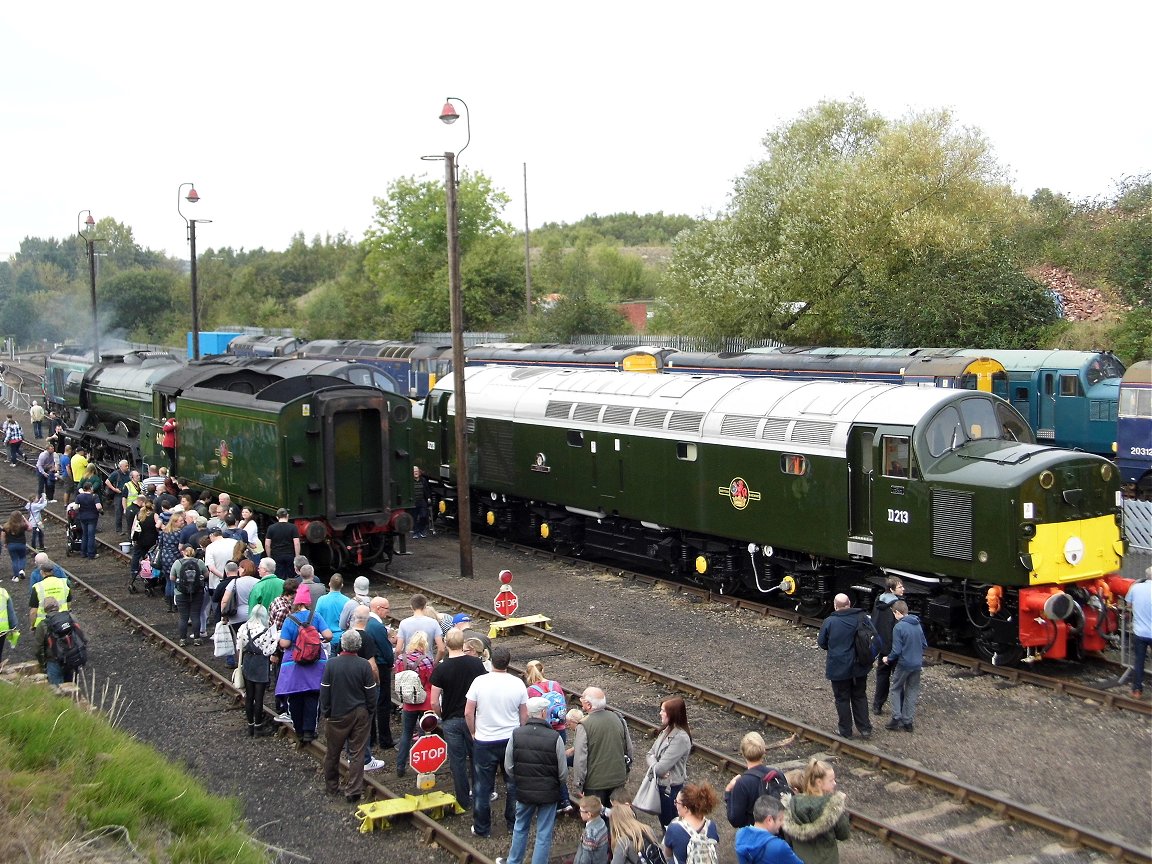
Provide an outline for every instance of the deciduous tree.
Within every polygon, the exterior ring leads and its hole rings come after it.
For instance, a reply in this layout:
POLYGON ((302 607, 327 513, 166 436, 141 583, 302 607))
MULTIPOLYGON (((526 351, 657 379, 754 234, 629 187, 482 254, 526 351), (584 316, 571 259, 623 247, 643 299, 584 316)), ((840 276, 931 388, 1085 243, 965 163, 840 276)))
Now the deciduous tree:
POLYGON ((766 158, 738 180, 729 212, 680 236, 664 287, 670 310, 681 330, 722 330, 724 335, 814 339, 843 337, 847 330, 843 317, 845 295, 885 283, 905 262, 930 249, 946 256, 976 252, 1012 228, 1024 204, 1012 194, 986 140, 975 130, 959 127, 947 111, 924 112, 890 122, 858 101, 822 103, 765 137, 766 158))

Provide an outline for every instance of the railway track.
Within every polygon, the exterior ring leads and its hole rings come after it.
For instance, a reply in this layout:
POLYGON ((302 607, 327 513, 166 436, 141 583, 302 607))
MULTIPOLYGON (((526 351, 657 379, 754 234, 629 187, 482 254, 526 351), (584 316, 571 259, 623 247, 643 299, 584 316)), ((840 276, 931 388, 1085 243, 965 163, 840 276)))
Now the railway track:
MULTIPOLYGON (((939 648, 930 648, 925 651, 925 660, 952 665, 972 673, 992 676, 1013 684, 1026 684, 1109 708, 1152 716, 1152 702, 1134 699, 1122 690, 1113 693, 1097 684, 1086 684, 1066 677, 1058 677, 1028 668, 998 666, 976 657, 939 648)), ((694 598, 700 601, 721 604, 762 617, 769 617, 818 630, 822 623, 821 619, 804 616, 797 612, 745 598, 715 592, 710 589, 652 575, 607 566, 587 559, 577 558, 492 538, 481 534, 473 534, 474 542, 575 566, 600 567, 623 580, 651 586, 659 585, 670 591, 694 598)), ((1104 657, 1091 657, 1085 662, 1116 677, 1108 686, 1113 686, 1126 668, 1117 661, 1104 657)), ((1061 663, 1063 669, 1068 669, 1072 664, 1061 663)))
MULTIPOLYGON (((178 663, 200 680, 238 705, 242 704, 243 696, 235 690, 229 678, 178 644, 126 606, 118 602, 88 579, 71 573, 71 584, 117 619, 123 622, 166 656, 178 663)), ((434 844, 445 850, 460 864, 494 864, 493 860, 446 825, 418 811, 404 820, 424 844, 434 844)), ((377 775, 364 774, 364 798, 366 802, 403 797, 404 792, 398 792, 386 785, 377 775)), ((299 750, 318 764, 323 762, 326 750, 320 738, 299 750)), ((127 561, 116 546, 98 537, 101 554, 127 561)), ((8 505, 26 501, 25 497, 6 487, 0 486, 0 494, 8 505)), ((45 510, 45 516, 59 524, 65 521, 56 514, 45 510)), ((274 713, 265 707, 265 717, 270 721, 274 713)), ((341 774, 346 772, 346 764, 341 761, 341 774)), ((148 602, 138 597, 132 602, 143 603, 148 602)), ((467 825, 466 821, 458 821, 456 825, 467 825)))
MULTIPOLYGON (((598 665, 597 676, 613 694, 654 688, 661 694, 679 694, 694 704, 693 717, 702 711, 742 718, 764 726, 767 740, 775 729, 785 733, 789 760, 801 765, 811 756, 830 757, 850 766, 853 778, 849 797, 854 825, 884 842, 928 860, 956 864, 1008 860, 1014 862, 1092 862, 1109 860, 1145 864, 1152 860, 1148 851, 1117 837, 1069 821, 1014 800, 1000 792, 979 788, 910 760, 885 753, 874 741, 860 744, 695 681, 684 680, 590 644, 582 643, 551 630, 526 624, 522 635, 510 637, 514 657, 540 656, 550 676, 564 681, 586 677, 589 664, 598 665), (981 854, 990 834, 996 837, 995 848, 1009 847, 1017 851, 991 858, 981 854)), ((497 620, 491 611, 423 583, 376 571, 376 575, 406 592, 426 594, 437 608, 466 610, 477 620, 497 620)), ((743 763, 725 751, 721 741, 706 743, 698 736, 692 757, 727 775, 716 784, 722 787, 728 776, 743 771, 743 763)), ((635 710, 622 709, 614 696, 613 705, 642 737, 654 735, 657 727, 635 710)), ((642 703, 651 706, 653 695, 648 692, 642 703)), ((400 606, 393 594, 393 608, 400 606)), ((697 729, 711 726, 705 721, 697 729)))

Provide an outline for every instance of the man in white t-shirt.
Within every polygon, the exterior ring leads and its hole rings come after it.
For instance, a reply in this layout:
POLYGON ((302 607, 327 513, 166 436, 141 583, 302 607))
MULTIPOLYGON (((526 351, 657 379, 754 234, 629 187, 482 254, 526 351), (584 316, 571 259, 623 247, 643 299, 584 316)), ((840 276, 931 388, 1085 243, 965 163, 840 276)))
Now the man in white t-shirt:
POLYGON ((209 543, 205 548, 205 563, 208 569, 208 590, 204 592, 204 598, 200 617, 201 625, 200 634, 207 634, 207 629, 210 624, 214 626, 218 615, 218 604, 212 602, 212 595, 224 575, 226 566, 231 560, 235 550, 236 541, 222 536, 221 529, 217 527, 211 530, 209 543))
POLYGON ((397 629, 395 648, 398 657, 404 653, 409 639, 418 631, 423 631, 427 635, 429 648, 435 645, 435 662, 439 662, 447 654, 443 639, 443 631, 438 620, 426 613, 427 601, 426 595, 417 594, 412 597, 410 602, 413 612, 412 616, 403 620, 397 629))
MULTIPOLYGON (((527 722, 527 688, 521 680, 507 671, 510 661, 510 652, 504 646, 495 646, 491 653, 492 671, 475 678, 466 695, 465 720, 473 739, 474 784, 472 834, 487 838, 491 831, 491 798, 498 765, 503 762, 512 732, 527 722)), ((515 818, 516 791, 513 777, 508 775, 504 814, 510 834, 514 830, 515 818)))

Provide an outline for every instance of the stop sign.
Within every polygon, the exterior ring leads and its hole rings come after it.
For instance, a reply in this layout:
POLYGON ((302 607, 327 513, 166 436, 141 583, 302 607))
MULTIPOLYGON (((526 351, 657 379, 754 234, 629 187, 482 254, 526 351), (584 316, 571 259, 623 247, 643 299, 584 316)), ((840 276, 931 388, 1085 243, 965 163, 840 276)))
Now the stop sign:
POLYGON ((445 740, 439 734, 431 734, 420 738, 412 747, 410 753, 410 765, 417 773, 434 773, 442 767, 447 757, 445 740))
POLYGON ((512 590, 504 588, 494 599, 494 611, 498 614, 504 617, 508 617, 514 615, 518 608, 518 597, 512 590))

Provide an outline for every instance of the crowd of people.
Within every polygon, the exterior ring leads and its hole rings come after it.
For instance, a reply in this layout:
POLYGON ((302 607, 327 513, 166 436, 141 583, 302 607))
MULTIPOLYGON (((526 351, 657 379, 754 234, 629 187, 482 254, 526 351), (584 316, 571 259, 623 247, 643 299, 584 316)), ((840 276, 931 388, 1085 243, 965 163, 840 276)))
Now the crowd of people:
MULTIPOLYGON (((253 512, 225 495, 193 494, 163 466, 148 466, 145 477, 124 462, 102 479, 82 448, 65 444, 58 425, 36 465, 39 497, 0 526, 0 542, 8 549, 15 583, 29 572, 29 623, 38 655, 53 686, 69 681, 84 661, 86 637, 69 611, 72 590, 66 573, 45 555, 41 511, 60 494, 81 527, 80 552, 94 559, 99 519, 112 515, 112 529, 131 545, 131 577, 161 582, 167 608, 177 616, 173 635, 182 647, 208 639, 244 694, 245 735, 267 736, 283 723, 305 747, 323 731, 327 747, 323 773, 326 791, 356 803, 363 795, 364 773, 387 768, 386 751, 395 750, 395 775, 406 777, 413 740, 434 728, 444 737, 454 797, 470 816, 472 835, 491 837, 499 774, 504 778, 503 816, 510 848, 497 864, 547 864, 558 816, 578 816, 585 826, 572 864, 716 861, 720 832, 712 815, 722 801, 740 864, 825 864, 839 860, 838 846, 850 836, 848 809, 831 764, 818 758, 786 774, 765 764, 767 747, 761 735, 750 731, 739 743, 745 767, 719 795, 710 783, 690 776, 691 729, 684 699, 669 697, 659 704, 660 730, 644 758, 645 779, 635 797, 624 791, 637 754, 627 724, 597 685, 582 690, 579 708, 569 708, 562 684, 548 677, 540 660, 528 660, 523 677, 512 672, 510 651, 476 630, 468 613, 439 614, 420 593, 410 599, 410 614, 392 628, 390 601, 359 576, 348 595, 340 573, 323 584, 301 549, 301 534, 284 508, 263 531, 253 512), (269 690, 276 706, 271 718, 265 711, 269 690), (338 766, 343 755, 349 766, 342 782, 338 766), (393 735, 394 696, 399 729, 393 735)), ((839 735, 868 739, 873 733, 872 719, 891 701, 890 731, 914 732, 926 638, 898 577, 891 577, 870 615, 840 593, 816 640, 827 653, 825 673, 832 686, 839 735), (867 697, 871 669, 877 670, 872 700, 867 697)), ((1152 642, 1152 581, 1133 588, 1138 659, 1132 694, 1139 699, 1145 650, 1152 642)), ((19 633, 14 596, 0 586, 0 658, 19 633)), ((21 429, 10 418, 3 427, 11 461, 20 458, 21 429)), ((430 532, 425 513, 413 537, 430 532)))

